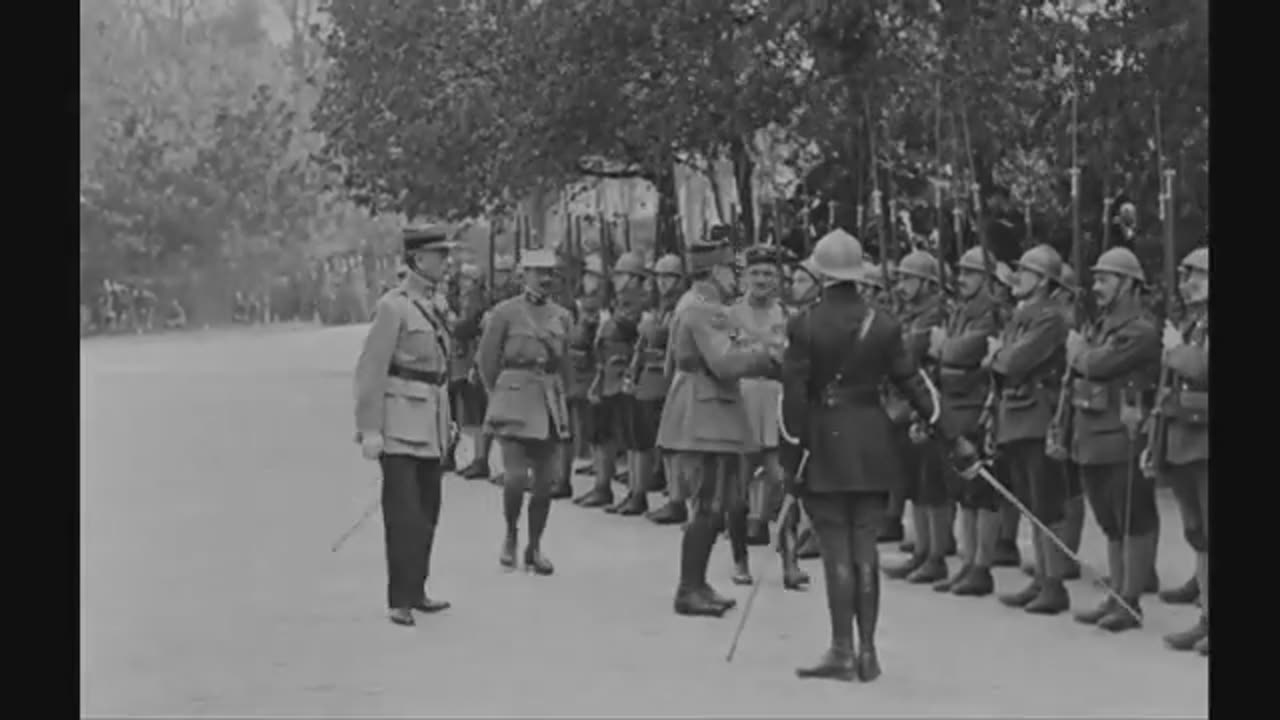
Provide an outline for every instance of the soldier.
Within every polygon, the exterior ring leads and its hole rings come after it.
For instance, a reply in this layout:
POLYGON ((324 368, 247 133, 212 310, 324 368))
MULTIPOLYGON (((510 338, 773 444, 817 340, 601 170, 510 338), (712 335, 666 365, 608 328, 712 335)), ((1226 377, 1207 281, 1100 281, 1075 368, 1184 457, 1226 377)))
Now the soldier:
POLYGON ((558 468, 557 455, 562 439, 569 438, 568 413, 565 401, 565 383, 568 378, 568 339, 571 323, 569 312, 548 299, 557 266, 556 254, 549 250, 530 250, 524 254, 522 266, 526 290, 523 294, 504 301, 495 306, 483 332, 475 359, 490 399, 484 425, 499 441, 504 467, 503 499, 506 533, 499 561, 504 568, 515 569, 519 520, 527 484, 529 488, 528 541, 523 557, 525 568, 539 575, 551 575, 555 569, 540 547, 551 507, 551 490, 558 468))
MULTIPOLYGON (((649 443, 636 407, 634 376, 631 366, 640 339, 639 328, 641 319, 649 306, 651 297, 648 287, 648 273, 643 256, 636 252, 625 252, 615 263, 613 278, 615 303, 612 314, 602 323, 598 340, 597 392, 602 413, 600 421, 614 431, 606 445, 608 463, 596 467, 610 470, 608 478, 614 478, 613 458, 620 451, 625 459, 628 491, 613 505, 611 491, 604 509, 609 513, 616 513, 631 502, 634 495, 644 496, 644 486, 635 484, 641 479, 635 466, 642 446, 649 443)), ((591 498, 586 498, 582 504, 591 508, 591 498)), ((601 478, 596 476, 597 487, 602 483, 601 478)), ((609 482, 602 482, 608 488, 609 482)))
POLYGON ((665 373, 665 358, 668 345, 671 321, 675 306, 683 292, 683 263, 679 255, 667 254, 654 263, 652 271, 657 297, 657 306, 642 315, 638 330, 639 337, 628 372, 629 378, 635 378, 633 412, 631 432, 634 447, 630 470, 630 495, 616 511, 621 515, 639 515, 648 512, 647 492, 653 487, 658 458, 655 442, 669 381, 665 373))
POLYGON ((495 262, 493 284, 494 282, 494 305, 506 300, 521 295, 523 290, 519 280, 516 276, 515 262, 512 256, 502 255, 496 258, 495 262))
POLYGON ((594 461, 600 438, 595 420, 595 410, 588 398, 588 392, 596 374, 595 338, 598 334, 602 311, 604 274, 600 256, 592 254, 585 259, 581 283, 580 297, 576 299, 575 316, 569 339, 570 377, 567 389, 567 399, 572 435, 572 451, 561 457, 562 484, 553 495, 559 497, 572 495, 571 481, 574 460, 585 455, 594 461), (564 496, 565 485, 570 492, 564 496))
POLYGON ((602 320, 592 346, 595 359, 595 376, 588 391, 588 399, 593 408, 596 442, 593 452, 595 474, 593 489, 574 499, 576 505, 591 508, 600 507, 616 512, 622 503, 614 505, 612 483, 616 474, 616 458, 620 450, 625 450, 627 423, 632 397, 625 382, 627 370, 638 336, 638 325, 643 306, 644 261, 637 253, 624 253, 615 263, 612 280, 614 287, 615 310, 602 320))
MULTIPOLYGON (((1051 246, 1043 244, 1024 252, 1013 280, 1013 294, 1019 306, 1002 336, 991 344, 991 368, 1000 389, 995 426, 995 443, 1003 457, 1015 492, 1040 521, 1060 538, 1066 535, 1067 478, 1064 469, 1046 456, 1046 442, 1064 363, 1064 346, 1069 330, 1060 302, 1052 297, 1062 273, 1062 259, 1051 246)), ((1070 598, 1063 581, 1068 569, 1067 556, 1038 529, 1032 534, 1036 571, 1030 583, 1022 591, 999 598, 1007 606, 1024 608, 1028 613, 1055 615, 1070 608, 1070 598)))
POLYGON ((1209 650, 1209 500, 1208 477, 1209 447, 1209 249, 1202 247, 1194 250, 1182 260, 1178 288, 1187 311, 1180 327, 1166 326, 1163 339, 1163 366, 1169 380, 1155 406, 1164 423, 1157 425, 1155 443, 1143 451, 1143 473, 1153 476, 1160 471, 1176 495, 1184 527, 1184 535, 1196 555, 1195 588, 1200 599, 1201 614, 1196 624, 1188 630, 1165 636, 1164 641, 1175 650, 1194 650, 1207 657, 1209 650), (1163 462, 1157 463, 1152 451, 1163 453, 1163 462))
MULTIPOLYGON (((1072 331, 1067 340, 1067 361, 1072 379, 1070 394, 1070 458, 1079 466, 1082 482, 1096 521, 1106 537, 1111 586, 1129 605, 1140 613, 1139 599, 1149 581, 1156 547, 1157 513, 1153 482, 1137 471, 1137 432, 1142 419, 1141 398, 1159 364, 1160 333, 1142 309, 1139 295, 1146 278, 1135 254, 1124 248, 1112 248, 1100 256, 1093 268, 1093 292, 1100 317, 1082 334, 1072 331)), ((1140 626, 1140 622, 1109 595, 1097 609, 1075 615, 1078 621, 1118 632, 1140 626)))
POLYGON ((453 245, 442 227, 406 230, 402 238, 406 264, 411 270, 399 288, 380 298, 355 371, 355 403, 356 437, 366 458, 380 462, 383 480, 381 501, 386 543, 389 619, 397 625, 414 626, 413 609, 431 614, 448 608, 450 603, 431 599, 426 591, 433 542, 441 506, 441 457, 447 448, 450 419, 447 390, 448 337, 444 319, 430 303, 447 254, 453 245))
MULTIPOLYGON (((1018 510, 1009 503, 1001 499, 999 503, 1001 519, 1000 528, 993 563, 995 567, 1019 567, 1021 560, 1018 538, 1021 517, 1018 510)), ((995 268, 995 282, 992 286, 993 295, 997 300, 1002 311, 1011 314, 1014 306, 1012 291, 1013 271, 1005 262, 997 262, 995 268)), ((1003 455, 997 455, 993 467, 994 476, 1010 487, 1007 464, 1003 455)))
POLYGON ((686 305, 676 311, 669 342, 665 371, 672 378, 659 427, 657 447, 672 453, 670 482, 679 483, 691 506, 691 516, 683 531, 679 583, 673 604, 676 614, 721 616, 737 602, 719 595, 707 582, 706 573, 714 543, 726 517, 745 505, 741 455, 750 451, 751 431, 737 380, 777 371, 776 356, 762 346, 734 347, 725 299, 734 292, 736 281, 731 247, 725 242, 710 242, 689 247, 689 273, 693 284, 686 305))
MULTIPOLYGON (((989 344, 1000 330, 1001 311, 990 289, 995 260, 980 246, 975 246, 964 253, 958 261, 957 290, 961 303, 952 308, 945 327, 931 329, 929 355, 939 363, 939 388, 944 406, 954 421, 956 430, 978 446, 983 446, 989 423, 985 422, 992 389, 989 372, 983 366, 989 344)), ((954 575, 934 584, 933 590, 963 596, 986 596, 994 590, 991 568, 999 529, 998 494, 985 482, 953 483, 952 494, 961 507, 961 566, 954 575)), ((939 530, 944 538, 952 531, 947 525, 948 515, 945 511, 939 519, 939 530)), ((934 526, 930 525, 931 539, 934 526)))
MULTIPOLYGON (((475 366, 475 352, 481 333, 481 323, 485 310, 485 298, 479 267, 469 263, 461 266, 458 278, 457 318, 453 330, 454 346, 450 366, 450 396, 461 432, 470 438, 474 456, 472 461, 462 473, 467 478, 485 477, 488 473, 487 452, 482 456, 480 451, 485 450, 480 431, 486 411, 486 397, 475 366)), ((456 441, 447 459, 453 464, 456 441)))
MULTIPOLYGON (((783 424, 799 438, 808 456, 805 473, 790 490, 798 494, 814 524, 821 547, 831 628, 831 647, 815 666, 797 669, 797 676, 872 681, 881 674, 875 644, 880 598, 877 541, 890 491, 903 481, 899 455, 892 450, 894 428, 881 407, 880 385, 886 380, 894 384, 910 407, 949 440, 958 437, 904 342, 906 334, 891 317, 867 306, 855 284, 861 278, 861 248, 856 239, 839 229, 819 240, 812 257, 825 285, 821 302, 789 321, 783 373, 783 424), (859 643, 855 651, 853 631, 855 616, 859 643)), ((960 439, 956 447, 967 459, 977 454, 960 439)), ((919 260, 903 261, 908 270, 919 260)))
MULTIPOLYGON (((934 583, 947 577, 946 557, 953 541, 954 504, 947 493, 945 460, 927 440, 907 398, 889 388, 885 409, 898 431, 892 436, 907 473, 907 481, 903 487, 904 499, 911 501, 915 540, 910 558, 904 563, 885 569, 890 578, 922 584, 934 583)), ((901 303, 898 318, 903 334, 903 344, 917 366, 925 362, 933 328, 943 326, 946 314, 945 298, 940 291, 940 275, 937 261, 930 253, 915 251, 904 257, 896 268, 896 292, 901 303)))
MULTIPOLYGON (((781 396, 781 383, 771 378, 750 378, 740 381, 741 390, 753 433, 753 446, 759 448, 758 454, 748 458, 748 504, 740 516, 729 517, 729 529, 735 564, 734 584, 749 585, 753 582, 749 569, 747 544, 768 545, 773 497, 780 495, 782 478, 778 457, 779 436, 777 407, 781 396)), ((785 340, 787 313, 779 298, 779 271, 781 259, 777 246, 757 246, 748 250, 744 256, 746 292, 730 309, 730 318, 742 341, 767 347, 781 347, 785 340)))

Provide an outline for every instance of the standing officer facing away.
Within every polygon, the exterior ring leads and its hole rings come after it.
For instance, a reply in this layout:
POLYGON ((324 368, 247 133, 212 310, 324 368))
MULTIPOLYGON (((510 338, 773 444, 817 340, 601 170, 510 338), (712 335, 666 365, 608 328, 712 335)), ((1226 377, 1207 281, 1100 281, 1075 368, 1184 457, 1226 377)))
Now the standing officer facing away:
POLYGON ((558 452, 563 441, 570 437, 565 388, 569 375, 568 342, 571 322, 569 311, 549 299, 559 259, 551 250, 529 250, 522 259, 525 292, 495 305, 477 349, 477 365, 490 399, 484 426, 499 440, 504 466, 503 502, 506 530, 499 563, 507 569, 515 568, 518 527, 527 484, 531 490, 528 511, 528 541, 524 554, 525 568, 540 575, 550 575, 555 568, 541 551, 541 540, 546 527, 552 501, 551 490, 559 468, 558 452))
POLYGON ((861 279, 862 251, 857 239, 838 229, 818 241, 812 257, 824 286, 821 302, 789 321, 783 364, 783 422, 809 454, 806 476, 797 477, 790 491, 799 494, 820 541, 832 635, 830 648, 815 666, 796 670, 800 677, 874 680, 881 672, 874 643, 880 600, 877 541, 891 493, 904 482, 901 458, 892 448, 893 424, 880 402, 880 385, 888 379, 913 410, 955 447, 947 449, 969 461, 977 456, 973 446, 956 436, 937 397, 908 351, 899 322, 865 303, 855 282, 861 279), (860 647, 854 648, 853 621, 856 616, 860 647))
POLYGON ((434 226, 423 229, 408 229, 403 234, 404 261, 408 270, 400 285, 382 296, 377 302, 372 323, 357 363, 354 379, 356 436, 366 459, 379 461, 382 475, 381 504, 384 522, 388 579, 387 596, 390 620, 397 625, 415 625, 411 609, 433 614, 451 605, 428 597, 425 586, 441 503, 441 458, 449 446, 450 406, 447 392, 449 343, 445 319, 432 302, 452 244, 444 227, 434 226))

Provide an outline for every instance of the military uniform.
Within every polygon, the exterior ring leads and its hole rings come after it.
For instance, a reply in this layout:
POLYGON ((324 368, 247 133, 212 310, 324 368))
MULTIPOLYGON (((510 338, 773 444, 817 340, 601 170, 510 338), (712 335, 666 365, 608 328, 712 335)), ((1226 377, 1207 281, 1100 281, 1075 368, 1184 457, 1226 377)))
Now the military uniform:
MULTIPOLYGON (((1159 368, 1160 334, 1141 306, 1136 289, 1121 293, 1086 331, 1079 350, 1068 347, 1068 363, 1072 375, 1069 450, 1071 459, 1079 466, 1084 489, 1095 518, 1108 542, 1108 561, 1112 585, 1132 608, 1138 608, 1140 597, 1149 581, 1156 549, 1158 523, 1153 483, 1137 471, 1138 444, 1136 436, 1142 394, 1151 388, 1154 373, 1159 368)), ((1133 253, 1123 248, 1112 248, 1100 257, 1091 271, 1117 276, 1130 285, 1145 282, 1141 267, 1133 253)), ((1096 610, 1076 615, 1079 621, 1117 631, 1136 627, 1139 623, 1109 597, 1096 610)))
POLYGON ((813 523, 821 545, 832 633, 831 647, 816 666, 796 670, 801 677, 874 680, 881 673, 874 642, 880 601, 877 540, 891 492, 905 483, 902 456, 893 449, 894 426, 881 405, 880 387, 886 379, 893 384, 908 408, 937 425, 945 438, 956 436, 904 342, 904 331, 892 317, 869 308, 852 282, 858 279, 862 252, 855 238, 838 229, 818 242, 812 257, 829 284, 818 304, 790 321, 783 365, 783 422, 809 454, 798 492, 813 523), (859 639, 856 651, 853 640, 853 623, 856 618, 859 639))
POLYGON ((569 335, 570 377, 567 388, 567 399, 574 445, 573 456, 594 455, 594 448, 599 445, 601 440, 595 420, 595 409, 589 398, 589 391, 596 375, 595 339, 598 335, 601 318, 600 299, 598 295, 580 297, 576 302, 576 315, 569 335))
MULTIPOLYGON (((451 419, 446 387, 449 340, 444 320, 429 303, 434 283, 416 272, 410 273, 400 287, 380 298, 354 374, 356 438, 369 458, 377 457, 382 473, 382 503, 388 574, 387 598, 391 621, 403 625, 414 625, 411 608, 431 613, 445 608, 449 604, 428 599, 425 588, 441 505, 441 457, 447 447, 451 419)), ((443 229, 429 228, 405 232, 404 245, 407 254, 427 249, 447 251, 451 246, 443 229)))
MULTIPOLYGON (((664 404, 656 443, 660 449, 673 453, 669 481, 681 485, 680 491, 693 508, 682 539, 680 580, 674 604, 678 614, 720 616, 735 603, 718 595, 705 580, 711 551, 726 514, 746 505, 742 477, 742 456, 755 449, 738 382, 740 378, 767 374, 776 368, 771 355, 762 349, 734 347, 722 288, 710 277, 695 280, 687 306, 677 312, 670 337, 664 370, 672 379, 664 404)), ((691 274, 706 274, 733 261, 727 244, 711 243, 690 247, 691 274)))
MULTIPOLYGON (((1072 552, 1078 554, 1081 545, 1085 515, 1085 500, 1078 467, 1070 459, 1065 449, 1060 452, 1047 452, 1051 460, 1057 464, 1064 476, 1066 499, 1065 503, 1062 539, 1072 552)), ((1077 296, 1081 292, 1075 271, 1070 265, 1063 263, 1060 273, 1058 288, 1053 297, 1059 304, 1068 332, 1081 329, 1078 319, 1077 296)), ((1060 417, 1062 412, 1069 411, 1069 403, 1065 394, 1070 389, 1070 383, 1063 383, 1059 393, 1058 402, 1054 408, 1055 418, 1060 417)), ((1079 579, 1081 575, 1080 566, 1074 559, 1066 558, 1065 580, 1079 579)), ((1046 451, 1053 445, 1064 445, 1057 436, 1058 431, 1052 422, 1046 433, 1046 451)), ((1030 575, 1035 576, 1035 566, 1028 568, 1030 575)))
MULTIPOLYGON (((687 499, 683 486, 676 480, 675 458, 673 453, 664 451, 658 446, 666 485, 667 502, 655 510, 646 513, 645 518, 658 525, 683 524, 688 520, 687 499)), ((666 343, 663 365, 664 384, 669 391, 670 383, 673 377, 674 367, 669 360, 671 351, 670 340, 675 322, 682 312, 700 296, 690 287, 680 295, 667 320, 666 343)), ((661 428, 661 413, 658 420, 661 428)))
POLYGON ((483 386, 476 373, 475 360, 476 348, 480 338, 485 307, 484 289, 479 282, 478 271, 472 266, 464 266, 462 271, 473 283, 468 289, 460 289, 457 301, 457 315, 453 333, 455 341, 451 361, 450 394, 458 425, 472 435, 472 447, 475 455, 470 466, 464 470, 464 476, 483 477, 488 475, 488 455, 482 452, 479 429, 483 423, 487 408, 487 400, 483 386))
MULTIPOLYGON (((1037 518, 1060 538, 1066 535, 1067 480, 1063 467, 1046 456, 1046 438, 1054 412, 1065 360, 1064 345, 1069 331, 1060 302, 1051 296, 1052 285, 1061 277, 1061 259, 1051 247, 1043 244, 1025 252, 1019 266, 1044 278, 1046 287, 1020 303, 990 364, 1001 388, 995 424, 995 443, 1004 457, 1016 493, 1037 518)), ((1007 605, 1038 614, 1056 614, 1069 608, 1069 596, 1062 582, 1068 570, 1067 557, 1038 530, 1034 534, 1035 575, 1023 591, 1000 598, 1007 605)))
MULTIPOLYGON (((917 444, 911 437, 910 427, 920 418, 914 416, 910 402, 894 387, 887 387, 884 406, 896 429, 890 441, 902 457, 908 479, 901 489, 904 499, 911 501, 915 538, 911 558, 903 564, 885 569, 889 577, 917 583, 932 583, 946 578, 945 558, 954 542, 952 528, 954 504, 949 495, 945 463, 937 447, 930 443, 917 444)), ((903 345, 915 364, 929 372, 927 354, 932 329, 945 325, 947 310, 945 298, 938 290, 939 272, 937 261, 926 252, 916 251, 903 258, 895 271, 899 282, 911 278, 923 281, 923 286, 915 297, 905 300, 899 307, 898 318, 903 336, 903 345)))
MULTIPOLYGON (((1187 631, 1166 636, 1165 642, 1178 651, 1194 649, 1207 656, 1209 637, 1209 327, 1208 293, 1202 298, 1192 298, 1187 302, 1188 312, 1178 328, 1180 343, 1166 344, 1162 363, 1169 380, 1155 407, 1162 418, 1163 437, 1156 437, 1148 453, 1161 453, 1163 462, 1153 462, 1174 492, 1182 516, 1185 538, 1197 556, 1195 583, 1201 606, 1201 615, 1197 623, 1187 631)), ((1199 248, 1188 255, 1182 263, 1183 273, 1209 273, 1208 248, 1199 248)))
POLYGON ((625 284, 617 290, 612 314, 602 322, 596 345, 598 362, 596 385, 599 401, 597 409, 600 426, 609 430, 597 462, 596 490, 579 504, 588 507, 604 506, 606 512, 615 513, 630 502, 634 491, 630 490, 614 504, 611 483, 616 474, 616 456, 620 450, 625 456, 628 483, 633 483, 639 479, 634 464, 636 454, 643 440, 634 393, 634 377, 630 371, 635 349, 639 341, 639 324, 648 302, 643 258, 637 253, 628 252, 619 257, 614 268, 614 279, 625 278, 625 284))
MULTIPOLYGON (((984 414, 992 389, 990 373, 983 365, 988 349, 988 341, 998 332, 1002 314, 996 300, 988 291, 992 261, 981 247, 974 247, 961 257, 958 266, 961 271, 974 274, 982 280, 975 293, 952 310, 945 325, 945 336, 937 348, 939 389, 943 403, 957 425, 957 430, 976 444, 981 445, 987 432, 984 414)), ((961 508, 961 539, 962 565, 954 575, 935 584, 934 590, 965 596, 985 596, 994 590, 990 571, 999 530, 998 494, 987 482, 958 482, 950 472, 947 478, 953 487, 953 496, 961 508)), ((951 533, 949 512, 930 509, 931 522, 936 514, 938 536, 946 539, 951 533)), ((930 525, 931 538, 935 526, 930 525)))
POLYGON ((669 292, 659 295, 657 306, 642 315, 638 328, 638 338, 627 373, 634 383, 632 414, 628 431, 633 457, 630 480, 631 484, 630 497, 617 509, 620 515, 642 515, 648 510, 647 493, 655 489, 657 462, 656 437, 670 380, 665 373, 665 362, 674 308, 681 292, 678 282, 682 278, 681 261, 678 256, 668 255, 658 260, 653 270, 655 277, 671 277, 677 281, 669 292))
MULTIPOLYGON (((504 511, 507 529, 499 564, 512 569, 516 563, 517 528, 527 484, 530 491, 528 541, 524 555, 525 567, 538 574, 551 575, 553 566, 540 549, 549 514, 552 488, 558 470, 557 453, 563 440, 569 438, 568 412, 565 400, 565 386, 569 376, 568 339, 571 323, 569 311, 548 300, 544 292, 531 290, 495 305, 484 330, 477 353, 477 364, 490 399, 484 426, 498 439, 504 463, 504 511)), ((531 250, 523 256, 526 271, 553 269, 557 259, 551 251, 531 250)))

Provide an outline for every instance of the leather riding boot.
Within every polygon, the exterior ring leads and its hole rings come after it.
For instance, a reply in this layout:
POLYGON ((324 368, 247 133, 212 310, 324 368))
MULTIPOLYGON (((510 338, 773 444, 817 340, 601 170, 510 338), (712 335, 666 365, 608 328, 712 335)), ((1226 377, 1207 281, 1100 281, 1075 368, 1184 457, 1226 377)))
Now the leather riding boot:
POLYGON ((1197 644, 1209 635, 1208 620, 1206 616, 1201 615, 1193 626, 1186 630, 1165 635, 1163 639, 1166 645, 1176 651, 1192 651, 1197 644))
MULTIPOLYGON (((1154 556, 1156 539, 1154 534, 1129 538, 1123 548, 1125 572, 1121 595, 1130 606, 1141 614, 1140 599, 1149 580, 1154 556)), ((1116 607, 1109 613, 1098 620, 1097 626, 1110 631, 1117 632, 1141 627, 1141 618, 1136 618, 1122 607, 1116 607)))
POLYGON ((721 617, 727 608, 714 602, 712 598, 705 590, 707 586, 705 575, 711 549, 715 539, 715 533, 708 518, 699 517, 688 523, 683 532, 680 557, 680 578, 673 605, 676 613, 682 615, 721 617))
POLYGON ((682 524, 687 522, 688 518, 686 504, 681 501, 668 500, 667 502, 655 510, 651 511, 645 515, 646 519, 658 525, 682 524))
POLYGON ((962 508, 960 512, 960 538, 961 566, 951 577, 935 583, 933 589, 937 592, 950 592, 955 585, 972 569, 976 557, 977 535, 977 515, 978 511, 974 509, 962 508))
POLYGON ((517 533, 514 528, 510 528, 507 533, 503 542, 499 561, 501 566, 508 569, 514 569, 516 566, 516 555, 518 540, 517 533))
POLYGON ((931 531, 927 509, 913 502, 912 507, 913 528, 915 539, 912 554, 908 560, 901 564, 884 567, 884 574, 891 579, 905 579, 912 574, 923 565, 929 556, 931 531))
POLYGON ((555 465, 557 474, 551 489, 551 496, 553 500, 558 499, 571 498, 573 494, 572 477, 573 446, 572 441, 567 441, 560 444, 555 465))
POLYGON ((1041 594, 1044 583, 1042 573, 1045 564, 1041 546, 1037 538, 1033 537, 1037 573, 1023 589, 1015 593, 1009 594, 1002 594, 999 598, 1000 602, 1008 607, 1023 608, 1027 606, 1041 594))
MULTIPOLYGON (((1038 560, 1043 560, 1044 567, 1040 574, 1041 586, 1037 597, 1025 606, 1025 611, 1033 614, 1048 615, 1056 615, 1070 609, 1070 598, 1063 579, 1068 559, 1062 551, 1042 533, 1036 539, 1039 544, 1037 556, 1038 560)), ((1059 538, 1064 528, 1059 523, 1050 528, 1059 538)))
POLYGON ((864 682, 872 682, 882 674, 875 643, 875 634, 878 621, 880 598, 880 581, 877 566, 873 563, 868 564, 854 564, 855 590, 855 617, 858 634, 857 666, 860 679, 864 682))
POLYGON ((635 516, 645 514, 648 510, 648 502, 646 494, 633 491, 626 502, 621 505, 617 510, 617 514, 621 516, 635 516))
POLYGON ((877 538, 877 543, 884 543, 901 542, 905 537, 905 528, 902 521, 902 517, 888 517, 884 525, 877 538))
POLYGON ((613 490, 610 481, 613 476, 615 466, 614 455, 611 449, 603 447, 594 447, 593 451, 596 467, 596 474, 592 489, 586 493, 573 500, 575 505, 589 508, 606 507, 614 502, 613 490))
POLYGON ((747 511, 744 507, 727 513, 728 532, 734 569, 731 581, 736 585, 750 585, 754 582, 749 569, 749 551, 747 541, 747 511))
POLYGON ((957 513, 957 503, 948 499, 942 508, 944 531, 942 535, 944 545, 943 554, 944 557, 950 557, 958 555, 959 549, 955 532, 955 524, 957 513))
POLYGON ((984 597, 993 593, 995 588, 991 570, 1001 520, 998 511, 979 510, 976 519, 976 529, 974 551, 974 566, 966 576, 951 589, 953 595, 968 597, 984 597))
POLYGON ((996 546, 996 553, 992 563, 996 567, 1019 567, 1021 563, 1021 556, 1017 541, 1018 533, 1018 527, 1021 517, 1017 509, 1004 502, 1000 508, 1001 522, 1000 538, 996 546))
POLYGON ((924 562, 905 579, 911 584, 930 584, 945 579, 948 574, 946 562, 946 543, 952 534, 947 524, 949 513, 945 507, 932 507, 927 509, 927 516, 929 539, 929 555, 924 562))
POLYGON ((491 452, 493 437, 487 433, 481 432, 478 437, 474 447, 474 459, 462 473, 463 478, 470 480, 489 479, 490 475, 489 459, 491 452))
POLYGON ((857 677, 857 665, 852 648, 838 648, 833 646, 826 651, 816 664, 796 669, 795 674, 800 678, 831 679, 850 682, 857 677))
MULTIPOLYGON (((1084 496, 1070 498, 1067 500, 1062 538, 1072 553, 1078 556, 1082 540, 1084 522, 1086 513, 1084 496)), ((1081 578, 1081 571, 1079 563, 1075 559, 1068 558, 1064 579, 1069 580, 1075 580, 1081 578)))
MULTIPOLYGON (((1107 550, 1109 579, 1108 584, 1115 592, 1123 592, 1122 579, 1124 577, 1124 570, 1125 558, 1123 548, 1123 543, 1108 538, 1107 550)), ((1076 613, 1074 617, 1076 621, 1085 624, 1097 624, 1100 619, 1113 611, 1118 605, 1113 598, 1108 595, 1103 600, 1100 605, 1091 610, 1076 613)))
POLYGON ((1160 591, 1158 596, 1162 602, 1172 605, 1188 605, 1193 604, 1200 598, 1200 589, 1197 577, 1193 575, 1183 584, 1177 587, 1160 591))

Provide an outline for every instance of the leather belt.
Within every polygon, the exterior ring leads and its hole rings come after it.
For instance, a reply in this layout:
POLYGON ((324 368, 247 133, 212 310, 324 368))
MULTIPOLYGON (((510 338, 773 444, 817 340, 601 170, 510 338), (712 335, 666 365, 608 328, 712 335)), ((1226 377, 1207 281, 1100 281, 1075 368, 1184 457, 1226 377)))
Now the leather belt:
POLYGON ((881 400, 879 389, 873 386, 835 386, 826 388, 822 394, 821 402, 824 407, 836 407, 844 405, 879 405, 881 400))
POLYGON ((389 370, 389 375, 406 380, 425 383, 440 386, 445 385, 448 379, 448 374, 438 371, 431 371, 417 370, 398 365, 392 365, 389 370))

